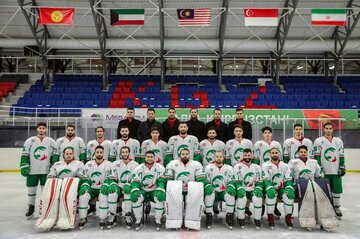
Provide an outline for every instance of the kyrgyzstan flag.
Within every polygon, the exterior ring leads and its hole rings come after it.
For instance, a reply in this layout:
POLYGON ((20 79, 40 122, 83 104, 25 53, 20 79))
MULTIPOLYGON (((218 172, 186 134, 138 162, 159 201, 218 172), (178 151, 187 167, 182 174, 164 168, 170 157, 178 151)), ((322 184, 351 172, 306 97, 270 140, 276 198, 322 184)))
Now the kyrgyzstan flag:
POLYGON ((261 8, 253 8, 251 9, 244 9, 244 13, 245 23, 246 26, 277 26, 278 24, 278 9, 276 8, 267 9, 261 8))
POLYGON ((50 24, 65 25, 69 25, 73 24, 74 12, 74 8, 55 8, 41 7, 40 10, 39 18, 38 23, 41 24, 50 24))

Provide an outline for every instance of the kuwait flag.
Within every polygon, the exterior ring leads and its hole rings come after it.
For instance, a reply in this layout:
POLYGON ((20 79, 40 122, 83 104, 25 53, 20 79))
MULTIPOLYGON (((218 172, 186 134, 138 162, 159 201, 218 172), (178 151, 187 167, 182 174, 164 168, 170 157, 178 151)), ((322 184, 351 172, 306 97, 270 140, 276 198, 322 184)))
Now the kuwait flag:
POLYGON ((144 12, 146 11, 143 9, 111 9, 111 25, 144 25, 145 21, 144 22, 145 17, 144 12))
POLYGON ((74 12, 74 8, 59 8, 45 7, 41 7, 39 10, 39 16, 38 23, 41 24, 48 24, 53 25, 51 24, 64 25, 69 25, 73 24, 74 12))
POLYGON ((251 9, 244 9, 244 13, 245 23, 246 26, 277 26, 278 24, 278 9, 276 8, 269 9, 259 8, 253 8, 251 9))
POLYGON ((346 9, 312 9, 311 13, 312 13, 311 17, 312 23, 312 25, 334 26, 345 26, 346 22, 346 9))

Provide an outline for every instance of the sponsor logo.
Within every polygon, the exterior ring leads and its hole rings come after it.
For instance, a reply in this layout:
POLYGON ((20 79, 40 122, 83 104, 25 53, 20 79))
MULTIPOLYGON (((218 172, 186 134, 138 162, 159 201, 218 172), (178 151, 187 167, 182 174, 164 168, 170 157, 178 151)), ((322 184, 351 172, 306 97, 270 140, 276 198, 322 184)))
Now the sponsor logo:
POLYGON ((99 121, 103 120, 103 115, 95 113, 93 115, 92 113, 90 117, 92 121, 99 121))

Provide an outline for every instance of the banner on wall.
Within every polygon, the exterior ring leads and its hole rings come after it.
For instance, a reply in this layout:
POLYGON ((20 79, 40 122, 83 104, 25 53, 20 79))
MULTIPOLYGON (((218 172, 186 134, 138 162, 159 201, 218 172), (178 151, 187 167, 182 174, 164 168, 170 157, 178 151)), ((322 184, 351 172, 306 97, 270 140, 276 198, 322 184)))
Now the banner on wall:
MULTIPOLYGON (((275 129, 292 128, 295 123, 299 123, 303 124, 305 129, 317 129, 326 122, 332 122, 335 126, 336 129, 358 129, 358 110, 292 110, 268 110, 244 109, 244 119, 253 124, 264 125, 268 125, 275 129)), ((90 108, 88 109, 83 109, 82 112, 83 127, 93 127, 102 126, 106 128, 117 128, 118 122, 126 118, 126 108, 90 108)), ((205 122, 211 121, 213 117, 213 109, 198 109, 200 119, 205 122)), ((227 123, 231 121, 235 120, 235 109, 222 109, 222 120, 227 123)), ((175 110, 180 121, 186 121, 190 119, 190 109, 179 108, 175 110)), ((163 108, 156 109, 156 119, 161 122, 166 119, 168 110, 163 108)), ((141 121, 145 121, 147 109, 145 108, 135 109, 135 117, 141 121)))

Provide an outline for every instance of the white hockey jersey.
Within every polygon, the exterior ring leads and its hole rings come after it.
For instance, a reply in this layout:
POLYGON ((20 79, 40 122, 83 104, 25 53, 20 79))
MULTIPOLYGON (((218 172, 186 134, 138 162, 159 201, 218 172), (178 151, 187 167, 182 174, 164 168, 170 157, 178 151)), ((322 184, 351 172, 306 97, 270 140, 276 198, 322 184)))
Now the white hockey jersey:
POLYGON ((144 141, 143 141, 141 145, 141 158, 144 159, 145 157, 146 152, 150 150, 154 151, 155 155, 155 162, 161 164, 163 166, 166 155, 166 153, 168 149, 168 145, 165 141, 161 140, 159 141, 155 144, 153 140, 149 139, 144 141))
POLYGON ((83 177, 84 164, 80 161, 74 160, 68 164, 64 161, 61 161, 57 162, 51 167, 50 172, 47 177, 50 178, 59 178, 61 179, 71 177, 83 177))
POLYGON ((180 153, 182 149, 187 148, 190 152, 190 160, 194 159, 194 155, 199 153, 199 144, 198 140, 195 136, 191 135, 188 135, 184 138, 178 135, 175 135, 170 138, 168 142, 168 150, 167 155, 171 155, 173 156, 173 160, 179 160, 180 158, 180 153))
POLYGON ((100 145, 101 146, 104 148, 104 152, 103 157, 105 160, 108 160, 110 153, 110 151, 112 143, 110 140, 105 140, 101 143, 100 143, 95 139, 90 141, 89 141, 87 145, 87 161, 94 160, 95 160, 95 148, 100 145))
POLYGON ((330 141, 326 138, 323 136, 318 138, 317 138, 314 143, 314 154, 315 158, 321 157, 320 158, 321 166, 323 170, 325 175, 337 175, 339 167, 340 159, 343 160, 344 158, 344 150, 343 143, 341 139, 337 137, 333 137, 331 141, 330 141))
POLYGON ((226 146, 225 143, 220 140, 215 140, 214 143, 212 143, 207 139, 206 139, 200 142, 200 144, 199 151, 202 159, 202 163, 204 168, 208 165, 213 163, 214 161, 214 156, 217 150, 218 151, 222 151, 225 160, 229 159, 226 146))
POLYGON ((55 142, 52 138, 48 137, 41 139, 37 136, 33 136, 26 140, 22 149, 22 155, 29 157, 30 163, 30 175, 37 174, 48 174, 50 167, 50 160, 55 150, 55 142))
POLYGON ((76 136, 70 140, 66 137, 65 136, 56 140, 56 151, 54 154, 59 156, 59 161, 64 160, 63 154, 63 150, 66 148, 70 147, 73 148, 74 152, 75 159, 78 160, 86 160, 86 147, 84 142, 82 138, 76 136))
POLYGON ((284 147, 283 152, 283 157, 285 158, 294 159, 299 158, 298 147, 302 145, 303 145, 307 146, 308 150, 308 156, 309 158, 313 158, 313 144, 311 140, 307 138, 303 138, 302 141, 300 141, 294 138, 288 138, 290 139, 286 139, 283 146, 284 147))
POLYGON ((235 181, 237 181, 241 182, 243 188, 248 192, 253 191, 257 183, 261 183, 262 181, 262 176, 261 178, 262 173, 261 168, 260 166, 252 163, 249 166, 241 161, 235 165, 234 168, 234 175, 235 181))
POLYGON ((111 171, 109 174, 109 179, 112 179, 117 181, 120 188, 124 188, 123 187, 125 183, 130 183, 131 181, 132 175, 134 170, 139 164, 133 160, 132 160, 126 164, 123 160, 117 160, 113 162, 111 167, 111 171))
POLYGON ((224 164, 220 169, 216 164, 210 164, 205 167, 205 174, 208 182, 211 183, 214 188, 216 192, 220 192, 225 191, 229 183, 234 181, 234 172, 232 167, 228 165, 224 164))
POLYGON ((124 146, 126 146, 130 148, 130 153, 129 158, 132 160, 138 160, 140 156, 140 145, 139 141, 135 139, 130 138, 126 141, 122 140, 123 139, 118 139, 113 141, 111 146, 110 157, 111 160, 121 160, 120 155, 121 148, 124 146))
POLYGON ((285 182, 292 180, 291 172, 289 166, 285 163, 281 161, 280 161, 278 165, 275 164, 271 162, 271 160, 262 164, 262 177, 263 181, 268 180, 271 182, 275 189, 279 190, 280 189, 284 188, 285 182))
POLYGON ((165 179, 164 175, 165 169, 161 164, 155 163, 154 164, 150 169, 144 164, 146 163, 142 163, 135 168, 132 177, 132 181, 136 181, 141 183, 141 189, 147 192, 149 192, 154 191, 157 187, 157 179, 161 177, 165 179))
POLYGON ((315 178, 324 177, 323 173, 321 169, 316 160, 312 159, 307 159, 306 163, 305 163, 300 159, 292 159, 288 164, 295 182, 296 179, 309 179, 314 180, 315 178))
POLYGON ((259 140, 261 141, 257 141, 254 146, 254 157, 260 160, 260 165, 261 165, 265 162, 269 161, 271 158, 270 152, 272 148, 276 148, 279 149, 280 153, 280 160, 282 160, 282 148, 281 144, 277 141, 272 140, 270 144, 263 140, 259 140))
POLYGON ((233 139, 229 140, 226 144, 228 155, 230 157, 232 166, 233 166, 240 161, 243 157, 243 153, 244 149, 248 148, 252 150, 253 152, 253 145, 251 141, 243 138, 240 143, 238 140, 233 139))
POLYGON ((190 160, 186 165, 179 160, 173 160, 167 165, 165 173, 166 178, 167 178, 171 180, 181 180, 183 183, 183 192, 187 192, 188 188, 188 182, 192 181, 196 181, 196 179, 201 178, 205 178, 205 173, 204 173, 202 165, 198 162, 196 161, 190 160))
POLYGON ((99 165, 94 161, 90 161, 85 164, 84 169, 81 175, 82 175, 83 178, 88 180, 91 181, 91 188, 96 189, 100 189, 100 188, 107 178, 109 173, 111 172, 111 169, 112 163, 106 160, 105 160, 99 165))

